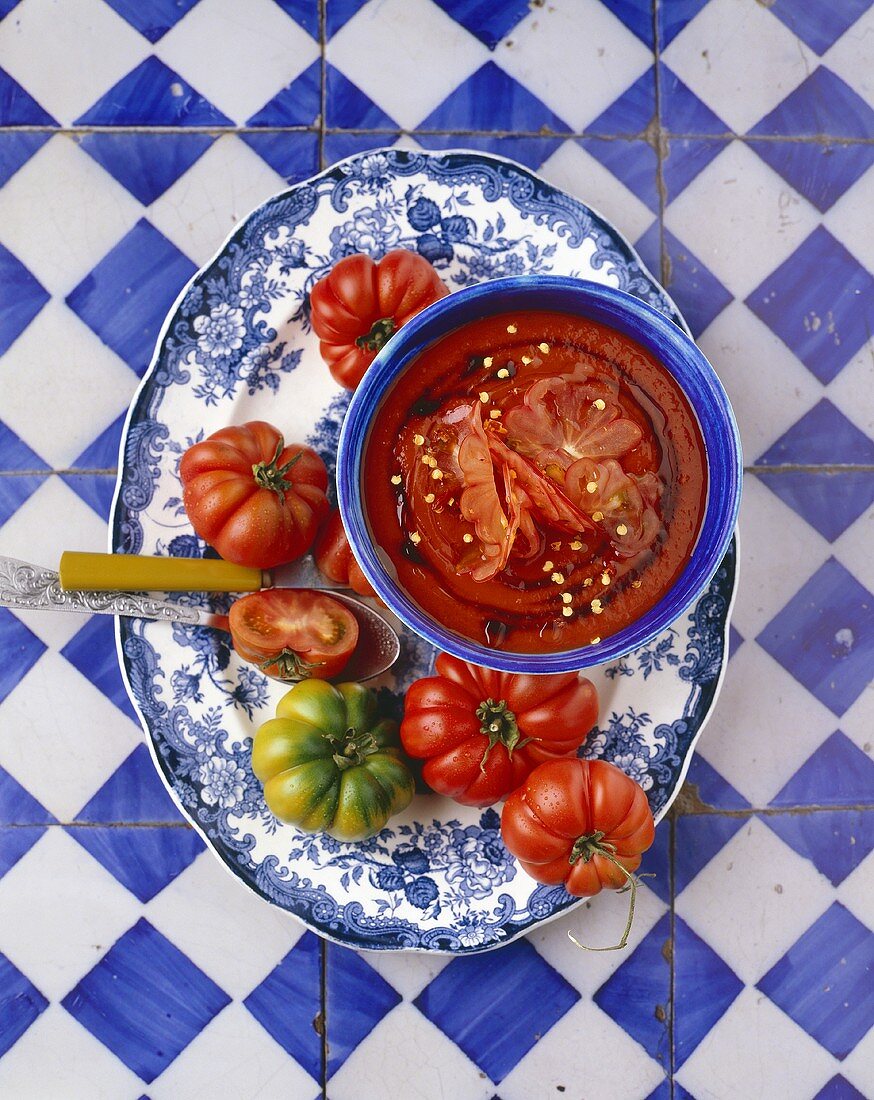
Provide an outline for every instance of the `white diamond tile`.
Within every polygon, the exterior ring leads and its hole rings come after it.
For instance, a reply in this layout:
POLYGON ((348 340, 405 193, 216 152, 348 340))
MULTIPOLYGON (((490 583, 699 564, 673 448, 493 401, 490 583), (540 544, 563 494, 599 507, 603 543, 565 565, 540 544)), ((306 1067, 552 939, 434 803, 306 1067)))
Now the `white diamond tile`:
POLYGON ((149 42, 101 0, 23 0, 15 7, 13 17, 0 21, 0 56, 4 68, 62 125, 69 125, 89 108, 112 86, 141 62, 150 52, 149 42))
POLYGON ((664 1080, 665 1070, 630 1036, 592 1002, 585 999, 578 1002, 549 1030, 501 1083, 499 1091, 502 1100, 530 1100, 534 1097, 577 1097, 608 1098, 621 1096, 623 1100, 644 1100, 664 1080), (617 1066, 621 1066, 621 1092, 618 1091, 617 1066))
POLYGON ((411 1004, 404 1002, 394 1008, 359 1045, 329 1081, 328 1087, 331 1100, 355 1100, 386 1095, 386 1088, 393 1088, 406 1100, 438 1100, 443 1097, 462 1097, 466 1100, 488 1100, 495 1091, 488 1079, 461 1050, 411 1004))
POLYGON ((800 515, 786 504, 753 474, 747 473, 744 477, 740 516, 742 581, 738 585, 732 622, 745 638, 754 638, 791 599, 832 553, 830 544, 800 515), (792 546, 792 568, 786 568, 786 546, 792 546))
MULTIPOLYGON (((871 548, 874 543, 874 505, 872 505, 852 524, 844 532, 832 545, 833 553, 841 562, 869 591, 874 592, 874 556, 871 552, 871 548)), ((872 706, 870 702, 866 701, 868 707, 872 706)), ((874 478, 873 472, 869 477, 874 478)))
POLYGON ((194 1039, 147 1089, 150 1100, 208 1100, 215 1097, 263 1098, 267 1100, 314 1100, 320 1093, 320 1086, 300 1065, 283 1050, 240 1003, 232 1003, 222 1010, 194 1039))
POLYGON ((5 734, 0 740, 0 764, 60 821, 71 821, 142 739, 140 729, 60 654, 48 649, 0 705, 0 718, 5 734))
POLYGON ((843 414, 870 437, 874 437, 874 341, 868 341, 846 365, 828 387, 828 398, 839 407, 843 414))
POLYGON ((745 464, 752 465, 778 439, 819 401, 823 393, 822 385, 777 336, 741 301, 735 300, 710 324, 697 341, 722 381, 730 398, 740 430, 745 464))
POLYGON ((155 201, 149 210, 149 221, 199 266, 209 261, 238 222, 264 201, 285 188, 285 181, 240 139, 232 135, 224 135, 218 139, 178 181, 155 201))
POLYGON ((654 214, 627 187, 602 164, 574 141, 567 141, 558 148, 537 172, 555 186, 577 196, 609 221, 630 241, 637 241, 654 222, 654 214))
POLYGON ((126 410, 139 382, 136 374, 82 322, 62 300, 51 299, 3 357, 3 370, 21 381, 16 385, 3 388, 3 418, 16 434, 55 469, 69 469, 78 456, 112 423, 126 410))
POLYGON ((822 63, 845 81, 870 105, 874 108, 874 74, 871 63, 871 44, 874 33, 874 11, 870 7, 830 48, 822 57, 822 63))
POLYGON ((244 6, 236 0, 201 0, 191 11, 156 44, 155 54, 233 121, 243 123, 304 71, 319 55, 319 45, 272 0, 247 0, 244 6))
POLYGON ((874 1095, 874 1028, 872 1028, 840 1065, 840 1073, 865 1097, 874 1095))
MULTIPOLYGON (((0 190, 0 239, 50 292, 63 298, 81 281, 136 223, 143 211, 139 203, 67 135, 55 135, 0 190)), ((62 354, 62 348, 43 348, 43 356, 49 353, 62 354)))
MULTIPOLYGON (((874 898, 874 851, 859 865, 837 888, 836 894, 837 900, 852 912, 858 920, 870 928, 874 929, 874 912, 872 912, 872 898, 874 898)), ((868 746, 869 754, 872 748, 868 746)))
POLYGON ((208 851, 203 851, 193 863, 150 902, 146 911, 147 919, 231 996, 242 1000, 258 986, 293 947, 304 933, 304 927, 288 914, 267 903, 249 890, 208 851), (191 920, 196 910, 199 919, 191 920), (241 927, 248 931, 241 937, 241 927))
POLYGON ((638 889, 634 921, 626 950, 619 951, 584 952, 569 939, 569 932, 583 945, 595 947, 609 945, 618 941, 627 919, 629 896, 613 891, 605 891, 593 898, 585 901, 571 912, 535 930, 526 937, 544 959, 585 997, 591 997, 631 955, 666 911, 667 907, 645 884, 638 889))
POLYGON ((736 297, 745 298, 799 246, 819 223, 819 214, 808 201, 799 194, 749 148, 739 141, 733 141, 702 171, 665 211, 665 226, 702 261, 736 297))
POLYGON ((411 129, 421 122, 458 86, 490 59, 490 53, 483 44, 430 0, 383 0, 364 6, 328 43, 326 58, 388 115, 406 129, 411 129), (385 53, 390 42, 390 57, 385 53))
POLYGON ((725 962, 748 985, 754 984, 768 971, 831 904, 834 897, 829 882, 808 862, 786 845, 759 819, 751 818, 696 876, 676 899, 676 912, 725 962))
POLYGON ((779 1098, 813 1097, 839 1069, 839 1064, 821 1047, 763 994, 754 989, 744 989, 677 1073, 676 1080, 698 1100, 769 1100, 779 1098))
POLYGON ((0 880, 0 911, 4 915, 0 929, 0 950, 50 1000, 58 1000, 67 995, 139 917, 140 907, 135 897, 59 826, 52 826, 19 862, 0 880))
POLYGON ((385 951, 379 951, 366 954, 366 961, 386 982, 408 1001, 412 1001, 452 960, 450 956, 424 952, 420 953, 385 951))
MULTIPOLYGON (((105 522, 59 477, 54 475, 48 478, 0 529, 0 554, 56 570, 63 550, 102 551, 106 548, 107 535, 105 522), (63 523, 47 521, 47 517, 63 516, 63 523)), ((60 649, 85 626, 86 618, 81 614, 38 611, 15 611, 16 616, 45 644, 55 649, 60 649)))
MULTIPOLYGON (((863 176, 839 198, 824 216, 823 223, 832 235, 837 239, 870 271, 874 270, 874 220, 869 216, 874 200, 874 164, 863 176)), ((874 39, 874 20, 872 20, 871 35, 874 39)))
POLYGON ((870 697, 873 691, 869 684, 868 690, 862 693, 852 706, 840 718, 839 723, 840 729, 861 749, 869 755, 874 754, 874 723, 872 723, 872 705, 870 697))
POLYGON ((712 0, 688 24, 662 54, 662 60, 735 132, 743 134, 791 93, 816 66, 816 56, 789 28, 767 10, 768 5, 752 0, 712 0))
POLYGON ((146 1089, 142 1081, 106 1047, 58 1004, 52 1004, 0 1060, 0 1095, 18 1100, 107 1100, 136 1100, 144 1095, 146 1089))
POLYGON ((766 807, 803 763, 836 728, 838 719, 753 640, 749 638, 733 657, 721 693, 695 750, 756 807, 766 807))
POLYGON ((652 52, 611 13, 608 6, 596 0, 575 0, 571 3, 550 3, 535 8, 496 49, 495 58, 501 67, 536 96, 576 132, 582 131, 623 94, 652 64, 652 52))

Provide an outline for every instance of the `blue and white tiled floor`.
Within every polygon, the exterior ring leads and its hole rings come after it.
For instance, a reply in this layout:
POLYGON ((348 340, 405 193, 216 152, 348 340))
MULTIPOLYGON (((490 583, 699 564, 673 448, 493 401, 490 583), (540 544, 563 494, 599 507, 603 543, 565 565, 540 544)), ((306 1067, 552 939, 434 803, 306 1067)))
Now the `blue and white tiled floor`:
MULTIPOLYGON (((674 814, 660 827, 628 952, 582 956, 565 937, 579 918, 564 919, 499 952, 462 960, 354 953, 324 944, 238 887, 180 818, 156 777, 118 675, 108 621, 0 613, 0 1095, 18 1098, 265 1097, 632 1100, 639 1098, 845 1100, 874 1095, 872 671, 874 667, 874 344, 874 10, 863 0, 299 0, 0 0, 0 552, 51 566, 61 550, 103 547, 122 419, 170 301, 240 217, 290 181, 357 150, 390 144, 488 149, 521 161, 599 209, 629 236, 674 295, 734 399, 748 463, 741 523, 742 566, 728 679, 674 814)), ((623 898, 606 897, 585 914, 588 939, 609 941, 622 917, 623 898)))

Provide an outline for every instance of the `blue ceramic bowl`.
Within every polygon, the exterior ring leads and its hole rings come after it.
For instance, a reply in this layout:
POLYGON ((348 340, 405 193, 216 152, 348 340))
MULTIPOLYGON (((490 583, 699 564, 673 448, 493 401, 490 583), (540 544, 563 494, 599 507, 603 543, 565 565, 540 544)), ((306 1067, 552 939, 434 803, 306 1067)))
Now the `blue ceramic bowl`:
POLYGON ((377 356, 351 400, 340 437, 337 470, 339 506, 353 552, 367 578, 388 607, 411 629, 436 647, 459 658, 502 671, 554 674, 616 660, 650 641, 678 619, 705 590, 729 546, 738 513, 742 475, 739 433, 728 398, 715 372, 693 341, 663 314, 626 293, 594 283, 561 276, 533 275, 492 281, 459 290, 428 307, 397 332, 377 356), (369 431, 382 399, 397 378, 426 347, 463 324, 516 309, 549 310, 600 322, 628 336, 650 351, 679 383, 698 419, 705 445, 709 490, 698 540, 687 565, 670 591, 639 619, 597 645, 546 654, 517 653, 489 648, 451 630, 426 613, 397 582, 391 562, 372 542, 362 490, 361 469, 369 431))

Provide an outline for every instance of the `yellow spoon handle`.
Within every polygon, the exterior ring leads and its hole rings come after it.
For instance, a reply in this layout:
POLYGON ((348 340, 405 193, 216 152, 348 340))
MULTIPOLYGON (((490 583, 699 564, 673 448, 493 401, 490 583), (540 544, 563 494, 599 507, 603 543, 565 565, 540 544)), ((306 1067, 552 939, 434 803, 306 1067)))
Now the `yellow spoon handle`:
POLYGON ((62 590, 176 591, 246 592, 259 590, 264 584, 263 571, 220 560, 89 553, 67 551, 62 554, 58 571, 62 590))

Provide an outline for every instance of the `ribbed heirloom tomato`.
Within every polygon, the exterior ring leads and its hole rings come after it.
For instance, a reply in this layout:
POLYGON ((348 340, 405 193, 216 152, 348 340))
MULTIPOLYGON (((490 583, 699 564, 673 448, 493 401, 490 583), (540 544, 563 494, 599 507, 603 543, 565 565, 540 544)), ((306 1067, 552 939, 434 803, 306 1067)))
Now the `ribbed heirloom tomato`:
POLYGON ((253 421, 225 428, 189 448, 181 459, 179 471, 183 486, 183 504, 194 531, 216 549, 223 559, 246 566, 265 569, 295 560, 311 548, 320 522, 328 512, 326 467, 312 448, 296 444, 286 446, 279 430, 263 421, 253 421))
POLYGON ((563 884, 568 892, 577 896, 593 896, 605 888, 617 889, 625 886, 641 862, 641 854, 651 846, 654 836, 653 817, 643 789, 630 777, 608 761, 570 759, 541 764, 507 800, 502 810, 501 829, 505 845, 532 878, 546 884, 563 884))
POLYGON ((375 596, 376 593, 363 573, 352 552, 339 511, 335 508, 319 533, 313 548, 314 557, 319 570, 330 580, 349 588, 363 596, 375 596))
POLYGON ((315 284, 310 295, 312 326, 320 342, 320 351, 335 381, 349 390, 355 389, 378 352, 395 331, 428 305, 449 293, 431 264, 421 256, 406 250, 393 250, 377 263, 364 253, 348 256, 335 265, 329 274, 315 284))
POLYGON ((430 787, 464 805, 486 806, 498 801, 521 783, 540 763, 574 755, 598 718, 597 692, 591 682, 575 672, 551 675, 528 675, 501 673, 469 664, 443 653, 436 660, 436 676, 419 679, 408 689, 401 731, 402 744, 409 755, 426 760, 422 775, 430 787))

